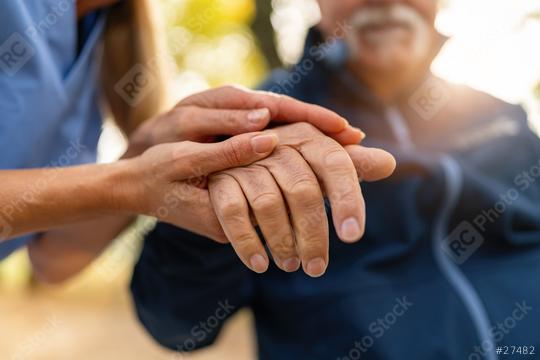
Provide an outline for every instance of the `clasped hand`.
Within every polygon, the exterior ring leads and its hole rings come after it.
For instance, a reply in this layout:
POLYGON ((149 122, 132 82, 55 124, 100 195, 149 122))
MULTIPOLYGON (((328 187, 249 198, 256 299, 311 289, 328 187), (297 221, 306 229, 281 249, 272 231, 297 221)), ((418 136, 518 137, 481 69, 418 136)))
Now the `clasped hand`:
POLYGON ((269 257, 254 228, 259 226, 273 259, 279 268, 287 272, 296 271, 301 265, 307 274, 313 277, 323 275, 328 263, 328 225, 323 198, 328 197, 332 210, 332 220, 341 240, 347 242, 359 241, 364 231, 365 211, 359 180, 374 181, 387 177, 393 172, 395 161, 391 155, 381 150, 367 148, 357 145, 364 135, 335 113, 318 106, 306 104, 287 97, 232 87, 226 87, 197 94, 182 101, 172 110, 147 122, 131 137, 129 153, 144 153, 137 159, 141 169, 146 169, 141 177, 139 211, 155 216, 164 221, 223 243, 230 242, 243 263, 255 272, 265 272, 269 264, 269 257), (266 128, 271 120, 289 124, 258 132, 266 128), (217 135, 236 135, 223 142, 212 143, 217 135))

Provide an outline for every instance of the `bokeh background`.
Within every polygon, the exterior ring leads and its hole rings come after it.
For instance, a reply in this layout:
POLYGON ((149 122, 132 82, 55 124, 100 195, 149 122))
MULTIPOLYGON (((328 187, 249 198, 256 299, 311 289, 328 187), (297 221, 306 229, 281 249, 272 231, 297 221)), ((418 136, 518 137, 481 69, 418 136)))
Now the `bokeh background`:
MULTIPOLYGON (((240 312, 226 327, 216 346, 192 356, 174 354, 161 349, 146 335, 133 314, 127 289, 132 267, 139 253, 142 234, 152 226, 152 219, 141 218, 135 226, 125 231, 93 265, 75 278, 58 287, 48 287, 37 283, 33 278, 25 251, 20 251, 0 264, 0 359, 210 359, 255 359, 255 344, 249 311, 240 312)), ((272 68, 294 63, 300 54, 307 29, 318 21, 319 13, 314 0, 160 0, 155 3, 161 7, 170 55, 172 100, 176 100, 196 91, 223 84, 238 83, 248 86, 256 86, 272 68)), ((533 127, 540 129, 540 6, 537 0, 445 0, 437 21, 438 30, 451 37, 433 65, 433 72, 453 82, 466 84, 512 102, 523 104, 529 113, 533 127)), ((117 130, 107 123, 100 144, 100 157, 103 162, 112 161, 121 153, 125 145, 117 130)))

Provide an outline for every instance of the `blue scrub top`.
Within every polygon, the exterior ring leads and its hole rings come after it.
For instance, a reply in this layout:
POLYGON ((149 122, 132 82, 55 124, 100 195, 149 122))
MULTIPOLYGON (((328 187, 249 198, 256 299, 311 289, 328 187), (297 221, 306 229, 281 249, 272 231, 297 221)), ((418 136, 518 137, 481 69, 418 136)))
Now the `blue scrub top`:
MULTIPOLYGON (((0 16, 0 169, 13 169, 64 166, 95 162, 98 139, 101 131, 102 121, 99 104, 98 83, 99 59, 99 42, 103 30, 105 18, 101 13, 86 31, 83 46, 78 46, 76 2, 71 0, 26 0, 26 1, 3 1, 0 16)), ((0 204, 0 235, 9 234, 9 221, 12 214, 26 206, 24 202, 13 204, 0 204)), ((0 260, 30 241, 33 236, 26 236, 0 243, 0 260)), ((41 182, 28 187, 27 198, 40 191, 41 182)))

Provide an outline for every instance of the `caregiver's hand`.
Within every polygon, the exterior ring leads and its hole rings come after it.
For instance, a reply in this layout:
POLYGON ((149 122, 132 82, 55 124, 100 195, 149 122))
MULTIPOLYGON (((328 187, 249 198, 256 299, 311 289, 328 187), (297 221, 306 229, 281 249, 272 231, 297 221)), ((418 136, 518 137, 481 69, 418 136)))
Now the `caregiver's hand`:
MULTIPOLYGON (((138 158, 136 164, 140 169, 137 173, 140 179, 138 189, 134 192, 141 197, 136 206, 139 212, 154 216, 160 220, 225 243, 226 238, 214 213, 206 185, 206 177, 210 174, 221 170, 249 164, 267 156, 274 150, 278 140, 276 134, 264 133, 249 133, 235 136, 225 141, 219 143, 207 144, 196 143, 187 141, 180 143, 158 145, 151 148, 138 158)), ((138 197, 130 196, 133 200, 138 197)))
POLYGON ((301 263, 308 276, 321 276, 328 265, 328 227, 323 198, 325 192, 331 204, 333 221, 339 237, 346 242, 358 241, 364 232, 365 216, 364 202, 360 189, 358 175, 365 180, 377 180, 388 176, 393 172, 395 161, 391 155, 381 150, 352 145, 345 148, 307 123, 300 123, 280 127, 266 131, 278 135, 280 144, 271 156, 246 167, 225 170, 210 177, 209 186, 212 203, 225 233, 244 264, 256 272, 264 272, 268 266, 268 256, 249 218, 250 211, 254 215, 276 264, 285 271, 296 271, 301 263))
MULTIPOLYGON (((317 106, 306 104, 288 97, 253 91, 237 87, 229 86, 203 92, 184 99, 171 110, 148 120, 129 136, 129 147, 122 159, 135 158, 154 145, 183 141, 212 142, 216 140, 216 135, 234 135, 266 128, 270 121, 294 122, 307 121, 344 144, 357 143, 363 136, 359 130, 351 128, 343 118, 333 112, 317 106)), ((88 265, 134 218, 133 213, 119 214, 102 211, 99 216, 93 213, 91 218, 72 210, 66 212, 67 218, 63 220, 56 218, 56 224, 65 225, 45 232, 29 244, 29 253, 36 273, 42 279, 51 282, 61 281, 88 265), (72 223, 75 216, 79 216, 77 223, 72 223)), ((195 231, 219 241, 225 241, 225 237, 210 205, 207 191, 193 188, 198 183, 159 183, 155 190, 149 188, 143 195, 137 195, 139 211, 160 217, 166 221, 195 231), (164 189, 169 189, 173 192, 165 196, 164 189), (142 205, 150 206, 150 209, 142 209, 142 205), (149 200, 144 195, 153 196, 149 200)), ((103 167, 90 167, 53 171, 60 178, 66 178, 59 182, 65 190, 71 186, 64 181, 73 170, 87 178, 81 179, 75 178, 75 182, 87 183, 98 169, 116 170, 121 163, 103 167)), ((50 205, 58 203, 57 211, 62 206, 77 206, 84 196, 74 196, 75 201, 62 205, 58 196, 51 196, 50 205)), ((138 167, 143 173, 131 179, 148 185, 151 181, 142 181, 147 173, 153 174, 143 166, 138 167)), ((113 189, 123 190, 124 184, 117 183, 98 190, 112 193, 113 189)), ((44 172, 34 171, 31 179, 24 179, 18 184, 23 185, 23 180, 32 181, 44 172)), ((27 226, 38 226, 28 219, 27 226)), ((2 235, 2 221, 0 217, 0 238, 2 235)), ((193 143, 193 149, 200 148, 193 143)), ((95 201, 100 196, 92 196, 95 201)), ((0 197, 0 207, 4 203, 0 197)), ((9 222, 14 221, 10 215, 9 222)))
POLYGON ((32 232, 41 231, 79 221, 115 214, 146 214, 156 216, 162 220, 211 237, 218 240, 223 240, 217 220, 212 222, 213 211, 210 205, 208 192, 199 188, 196 179, 227 168, 247 165, 268 156, 277 145, 277 137, 272 134, 250 133, 233 137, 223 142, 211 144, 184 142, 159 145, 151 148, 139 157, 110 164, 77 166, 67 168, 0 171, 0 206, 3 215, 9 214, 8 218, 0 217, 0 240, 32 232))
POLYGON ((304 103, 289 97, 265 92, 251 90, 236 86, 225 86, 196 94, 181 101, 171 110, 148 120, 139 127, 130 138, 130 142, 126 157, 136 156, 152 146, 162 143, 183 141, 187 140, 199 142, 212 142, 218 135, 235 135, 265 129, 271 121, 288 123, 299 122, 308 122, 344 145, 358 143, 363 137, 362 132, 348 125, 347 121, 335 113, 322 107, 304 103))

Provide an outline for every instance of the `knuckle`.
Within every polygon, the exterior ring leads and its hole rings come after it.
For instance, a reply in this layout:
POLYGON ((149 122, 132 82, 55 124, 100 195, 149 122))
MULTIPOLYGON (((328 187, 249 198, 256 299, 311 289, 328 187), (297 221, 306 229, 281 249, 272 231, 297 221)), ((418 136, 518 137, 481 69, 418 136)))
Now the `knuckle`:
POLYGON ((242 147, 240 141, 235 138, 232 138, 223 143, 224 145, 223 155, 226 162, 228 164, 232 167, 237 165, 241 163, 243 152, 242 147))
POLYGON ((306 161, 298 151, 294 148, 288 145, 279 145, 274 151, 271 156, 267 158, 278 167, 281 169, 286 169, 290 173, 299 177, 301 176, 305 177, 310 178, 312 173, 306 161))
POLYGON ((181 106, 173 108, 170 113, 173 126, 172 131, 177 138, 183 138, 187 137, 192 136, 192 132, 194 131, 193 126, 194 122, 190 120, 196 117, 196 108, 191 106, 181 106))
POLYGON ((262 214, 267 216, 274 217, 278 215, 280 208, 281 198, 278 194, 269 192, 267 193, 263 193, 256 195, 253 199, 252 203, 252 207, 254 211, 262 214))
POLYGON ((322 198, 322 194, 320 190, 319 185, 314 180, 308 179, 303 178, 295 181, 290 187, 289 191, 289 195, 299 201, 304 205, 313 204, 318 206, 322 198))
POLYGON ((316 134, 320 132, 316 129, 316 127, 309 123, 305 122, 300 122, 292 125, 295 129, 293 130, 297 131, 303 135, 314 135, 316 134))
POLYGON ((276 102, 275 103, 276 106, 280 107, 282 100, 286 97, 283 95, 275 92, 264 90, 258 90, 253 92, 260 96, 266 98, 272 102, 276 102))
POLYGON ((222 92, 223 92, 228 95, 226 96, 234 97, 240 100, 242 103, 247 104, 247 103, 249 99, 252 95, 252 91, 249 89, 243 86, 235 84, 229 84, 220 88, 222 92))
POLYGON ((326 148, 323 154, 325 166, 332 167, 353 168, 353 164, 349 156, 345 150, 341 147, 337 145, 333 144, 326 148))
POLYGON ((334 147, 333 149, 326 150, 323 154, 323 164, 325 173, 331 176, 335 179, 340 179, 348 183, 356 182, 357 178, 356 169, 352 161, 347 153, 342 149, 338 147, 334 147))
MULTIPOLYGON (((180 163, 187 163, 187 165, 191 166, 193 162, 194 158, 189 150, 198 145, 193 142, 189 141, 185 141, 172 146, 171 156, 173 161, 180 163)), ((164 144, 163 147, 168 146, 164 144)))
POLYGON ((286 96, 281 94, 273 93, 270 95, 273 96, 273 100, 274 100, 278 109, 284 108, 283 107, 286 100, 286 96))
POLYGON ((280 258, 287 258, 296 253, 296 249, 292 235, 288 231, 288 233, 281 236, 277 237, 277 239, 268 239, 269 246, 271 250, 274 255, 280 258))
POLYGON ((208 177, 208 182, 209 190, 216 190, 215 192, 219 194, 220 194, 231 179, 230 173, 230 170, 226 170, 214 173, 208 177))
POLYGON ((210 183, 213 184, 220 184, 225 181, 225 180, 230 178, 229 174, 227 173, 231 170, 230 169, 228 170, 224 170, 217 172, 213 173, 209 178, 211 180, 210 183))
POLYGON ((240 90, 241 89, 237 86, 232 84, 227 84, 220 87, 219 90, 226 92, 239 92, 240 90))
POLYGON ((353 189, 349 189, 344 191, 340 191, 336 193, 329 194, 329 199, 333 206, 339 206, 341 207, 346 206, 350 208, 356 208, 356 204, 358 203, 358 193, 353 189))
POLYGON ((230 110, 224 112, 223 121, 224 125, 230 127, 230 128, 238 126, 245 126, 246 122, 242 119, 243 112, 239 111, 234 111, 230 110))
POLYGON ((220 213, 226 222, 239 223, 244 214, 245 209, 242 203, 238 201, 233 198, 222 199, 222 200, 217 206, 220 213))
POLYGON ((194 117, 195 109, 193 106, 178 106, 180 107, 175 107, 171 112, 172 118, 178 123, 183 123, 187 120, 194 117))
POLYGON ((254 92, 249 94, 251 101, 253 106, 252 107, 257 109, 269 107, 269 104, 268 97, 261 94, 261 93, 254 92))
POLYGON ((324 213, 324 204, 323 199, 321 194, 320 196, 311 198, 305 197, 300 197, 292 201, 296 204, 296 207, 301 209, 305 213, 302 215, 312 218, 318 217, 321 218, 324 213))
POLYGON ((321 211, 313 211, 305 213, 301 218, 294 218, 295 228, 297 233, 302 235, 311 233, 318 234, 326 233, 328 225, 328 221, 326 212, 322 208, 321 211))
POLYGON ((243 232, 234 236, 234 238, 231 242, 233 243, 236 250, 237 251, 241 253, 249 252, 250 249, 256 246, 255 240, 256 240, 253 235, 247 232, 243 232))
POLYGON ((288 161, 291 155, 291 153, 297 151, 285 145, 278 145, 274 150, 274 151, 271 156, 265 159, 271 160, 273 162, 281 162, 288 161))

